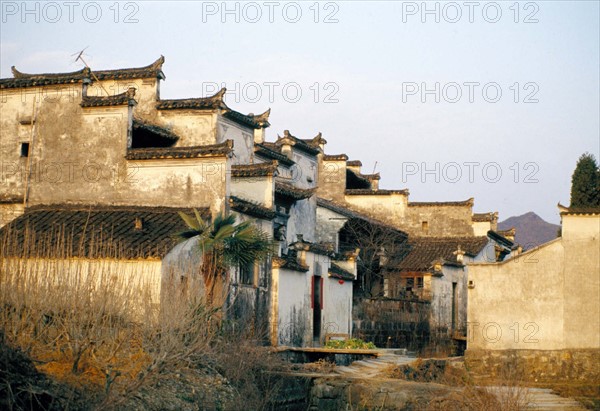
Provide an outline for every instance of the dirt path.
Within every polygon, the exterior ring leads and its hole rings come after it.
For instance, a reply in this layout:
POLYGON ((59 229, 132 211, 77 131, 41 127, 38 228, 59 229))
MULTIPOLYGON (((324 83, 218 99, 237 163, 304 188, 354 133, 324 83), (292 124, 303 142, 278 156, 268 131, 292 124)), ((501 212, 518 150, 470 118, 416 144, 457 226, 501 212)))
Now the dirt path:
MULTIPOLYGON (((413 362, 417 359, 414 355, 409 355, 403 350, 380 350, 378 357, 376 358, 357 361, 348 366, 336 366, 334 372, 342 377, 363 379, 376 378, 386 378, 385 371, 391 366, 395 366, 409 364, 413 362)), ((569 398, 565 398, 552 393, 551 389, 525 387, 526 392, 522 395, 527 399, 529 409, 534 410, 550 410, 581 411, 586 410, 580 403, 573 399, 569 398)), ((506 397, 507 393, 506 391, 512 388, 493 386, 484 388, 499 397, 506 397)))

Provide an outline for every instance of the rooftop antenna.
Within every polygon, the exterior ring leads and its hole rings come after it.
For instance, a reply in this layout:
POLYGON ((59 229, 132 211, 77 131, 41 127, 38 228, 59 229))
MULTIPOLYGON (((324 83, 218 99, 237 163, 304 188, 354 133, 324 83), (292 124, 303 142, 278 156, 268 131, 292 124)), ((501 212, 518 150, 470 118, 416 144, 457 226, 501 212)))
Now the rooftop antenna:
POLYGON ((374 165, 372 174, 375 174, 376 167, 378 162, 376 161, 374 165))
POLYGON ((84 51, 90 46, 87 46, 79 52, 77 52, 71 55, 72 56, 78 55, 75 59, 75 63, 79 60, 81 60, 85 66, 89 69, 91 74, 95 81, 97 81, 99 85, 106 94, 108 96, 110 96, 110 94, 104 87, 100 82, 100 81, 87 63, 84 59, 83 56, 84 51))

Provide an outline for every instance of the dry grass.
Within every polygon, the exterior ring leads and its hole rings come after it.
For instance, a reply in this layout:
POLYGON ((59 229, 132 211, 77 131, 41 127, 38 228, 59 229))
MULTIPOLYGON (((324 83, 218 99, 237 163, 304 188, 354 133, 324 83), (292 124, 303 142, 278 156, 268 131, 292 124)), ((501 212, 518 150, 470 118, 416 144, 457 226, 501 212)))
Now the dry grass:
MULTIPOLYGON (((185 375, 188 370, 201 370, 201 375, 212 375, 221 384, 230 385, 238 395, 226 402, 213 398, 221 409, 236 408, 231 404, 247 402, 255 409, 263 408, 277 388, 277 382, 265 372, 281 365, 243 335, 228 333, 222 326, 223 312, 218 308, 211 308, 199 297, 181 298, 181 294, 172 296, 163 302, 169 309, 160 309, 154 284, 148 282, 138 267, 117 262, 120 250, 106 250, 109 257, 102 259, 68 258, 61 244, 33 241, 28 244, 41 244, 45 247, 62 247, 55 250, 43 250, 42 256, 49 251, 66 257, 61 259, 33 258, 15 259, 10 234, 0 239, 0 329, 5 344, 19 349, 32 360, 38 370, 63 386, 78 397, 72 403, 72 408, 83 399, 89 409, 135 408, 131 399, 158 393, 151 391, 176 375, 185 375)), ((211 405, 198 402, 211 396, 204 393, 186 398, 196 407, 211 409, 211 405)), ((9 381, 0 381, 0 389, 4 385, 10 391, 9 381)), ((174 387, 173 391, 180 391, 182 387, 174 387)), ((7 405, 12 403, 7 393, 7 405)), ((159 403, 156 408, 165 407, 159 403)))
POLYGON ((327 374, 333 373, 336 366, 334 362, 329 361, 323 358, 314 362, 303 364, 303 370, 310 372, 320 373, 327 374))
POLYGON ((588 409, 595 410, 600 410, 600 381, 596 384, 568 383, 552 385, 552 390, 557 394, 563 397, 573 398, 578 401, 588 409))
POLYGON ((500 379, 488 382, 489 386, 482 386, 480 381, 475 382, 473 378, 465 368, 463 362, 439 359, 419 359, 414 362, 406 365, 389 367, 386 372, 387 378, 395 378, 418 382, 431 382, 456 387, 456 391, 448 396, 430 401, 412 404, 414 409, 437 410, 465 410, 518 411, 526 409, 530 402, 528 392, 522 382, 521 373, 509 364, 504 368, 500 379))

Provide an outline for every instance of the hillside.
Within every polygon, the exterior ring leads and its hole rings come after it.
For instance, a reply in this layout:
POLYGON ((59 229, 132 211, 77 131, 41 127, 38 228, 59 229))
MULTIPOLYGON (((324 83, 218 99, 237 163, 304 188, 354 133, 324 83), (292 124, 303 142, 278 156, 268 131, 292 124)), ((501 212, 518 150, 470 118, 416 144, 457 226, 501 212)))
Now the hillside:
POLYGON ((547 242, 556 238, 560 226, 553 224, 547 222, 533 212, 529 212, 520 216, 515 216, 498 223, 498 230, 505 230, 514 227, 516 230, 516 236, 515 241, 523 246, 523 249, 526 250, 547 242))

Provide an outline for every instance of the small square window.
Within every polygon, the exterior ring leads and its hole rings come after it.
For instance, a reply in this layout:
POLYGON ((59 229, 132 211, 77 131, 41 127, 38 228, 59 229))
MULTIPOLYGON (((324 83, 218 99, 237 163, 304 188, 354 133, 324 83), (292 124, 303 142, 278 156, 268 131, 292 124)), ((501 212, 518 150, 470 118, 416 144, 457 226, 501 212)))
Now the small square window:
POLYGON ((239 266, 239 283, 241 284, 250 285, 254 285, 254 264, 244 264, 239 266))
POLYGON ((422 221, 422 231, 424 232, 428 232, 428 222, 426 221, 422 221))
POLYGON ((22 144, 21 142, 20 156, 23 157, 28 157, 29 155, 29 146, 31 145, 27 142, 23 142, 22 144))
POLYGON ((417 288, 423 288, 424 286, 424 281, 423 277, 417 277, 416 280, 417 288))

